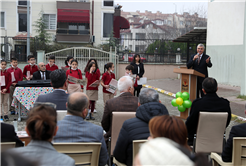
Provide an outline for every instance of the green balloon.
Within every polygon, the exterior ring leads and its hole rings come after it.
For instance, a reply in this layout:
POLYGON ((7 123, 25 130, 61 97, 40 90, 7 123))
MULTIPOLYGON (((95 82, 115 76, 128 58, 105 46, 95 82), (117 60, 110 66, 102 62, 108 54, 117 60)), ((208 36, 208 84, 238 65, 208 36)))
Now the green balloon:
POLYGON ((189 98, 189 93, 187 92, 183 92, 182 95, 183 100, 188 100, 189 98))
POLYGON ((181 92, 177 92, 176 94, 176 98, 183 96, 182 95, 182 93, 181 92))
POLYGON ((193 103, 189 100, 184 100, 183 102, 183 106, 186 108, 190 108, 192 104, 193 103))
POLYGON ((171 102, 171 104, 175 107, 177 107, 179 105, 176 103, 176 99, 173 99, 171 102))
POLYGON ((180 112, 183 112, 187 109, 182 105, 180 105, 179 104, 178 109, 180 112))

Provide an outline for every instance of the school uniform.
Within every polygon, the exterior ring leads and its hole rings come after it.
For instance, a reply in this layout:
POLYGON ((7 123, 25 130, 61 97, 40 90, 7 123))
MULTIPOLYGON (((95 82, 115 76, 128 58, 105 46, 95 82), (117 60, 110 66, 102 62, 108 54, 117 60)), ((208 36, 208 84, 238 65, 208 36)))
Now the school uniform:
POLYGON ((94 81, 95 83, 95 81, 100 79, 100 73, 99 75, 97 71, 93 73, 86 72, 86 75, 85 75, 87 79, 86 93, 89 98, 89 100, 95 101, 98 100, 98 87, 89 87, 94 81))
MULTIPOLYGON (((8 115, 8 104, 9 94, 10 92, 9 87, 10 87, 12 83, 11 82, 11 74, 5 69, 6 70, 1 70, 1 77, 4 77, 4 84, 5 82, 4 86, 2 83, 1 86, 1 91, 4 89, 6 89, 8 90, 4 93, 6 94, 2 94, 1 92, 1 98, 0 108, 1 106, 1 109, 3 104, 3 109, 4 115, 8 115)), ((2 112, 1 110, 1 114, 2 116, 2 112)))
MULTIPOLYGON (((109 85, 110 81, 113 79, 115 79, 115 74, 111 72, 110 71, 110 75, 108 71, 104 73, 101 80, 103 81, 104 85, 109 85)), ((105 105, 106 101, 112 98, 114 98, 114 94, 110 93, 112 92, 107 91, 105 87, 103 87, 103 97, 104 103, 105 105)))
MULTIPOLYGON (((69 75, 78 79, 82 79, 82 74, 80 69, 72 70, 74 69, 69 69, 66 71, 66 75, 68 79, 68 75, 69 75)), ((68 89, 68 93, 78 92, 82 91, 80 90, 83 89, 83 85, 79 85, 72 82, 69 82, 68 89)))
POLYGON ((23 77, 26 78, 27 76, 27 72, 30 71, 30 76, 33 75, 34 72, 38 71, 38 69, 37 65, 33 64, 35 65, 29 65, 31 64, 27 65, 26 65, 23 70, 23 77))
POLYGON ((49 62, 46 66, 46 70, 51 71, 57 70, 58 68, 58 66, 54 64, 51 66, 50 66, 49 62))
MULTIPOLYGON (((18 83, 18 81, 23 81, 23 74, 21 69, 17 67, 15 68, 11 67, 6 70, 10 73, 11 77, 11 82, 14 83, 18 83)), ((15 111, 15 108, 11 106, 13 98, 13 95, 15 88, 16 87, 11 84, 10 88, 9 99, 9 107, 10 111, 15 111)))
MULTIPOLYGON (((133 69, 132 73, 138 75, 136 76, 140 76, 138 77, 141 78, 145 72, 143 63, 139 63, 138 65, 134 62, 133 62, 129 65, 132 65, 134 67, 134 71, 133 69)), ((136 92, 137 93, 137 97, 138 97, 142 87, 142 85, 137 85, 139 86, 134 85, 134 97, 136 92)))

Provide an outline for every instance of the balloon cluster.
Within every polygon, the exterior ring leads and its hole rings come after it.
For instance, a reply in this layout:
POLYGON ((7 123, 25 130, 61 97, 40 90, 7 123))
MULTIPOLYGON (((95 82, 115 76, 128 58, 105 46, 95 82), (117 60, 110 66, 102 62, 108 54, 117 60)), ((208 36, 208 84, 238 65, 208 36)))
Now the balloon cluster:
POLYGON ((189 93, 187 92, 182 92, 184 93, 178 92, 176 94, 176 99, 173 99, 171 102, 171 103, 174 107, 178 107, 178 110, 181 112, 183 112, 187 109, 185 108, 190 108, 192 104, 192 103, 189 99, 189 93))

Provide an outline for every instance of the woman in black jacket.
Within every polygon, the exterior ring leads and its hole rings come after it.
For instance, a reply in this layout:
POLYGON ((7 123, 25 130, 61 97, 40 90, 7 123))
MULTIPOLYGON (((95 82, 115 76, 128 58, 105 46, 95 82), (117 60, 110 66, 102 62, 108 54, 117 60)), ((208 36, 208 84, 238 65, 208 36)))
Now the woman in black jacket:
MULTIPOLYGON (((133 74, 136 74, 137 76, 138 81, 143 75, 144 73, 145 72, 143 62, 142 64, 140 56, 139 54, 135 54, 133 60, 133 62, 131 62, 131 65, 134 67, 133 74)), ((134 87, 134 97, 136 92, 137 92, 137 98, 139 95, 140 91, 142 87, 142 85, 138 85, 137 87, 134 87)))

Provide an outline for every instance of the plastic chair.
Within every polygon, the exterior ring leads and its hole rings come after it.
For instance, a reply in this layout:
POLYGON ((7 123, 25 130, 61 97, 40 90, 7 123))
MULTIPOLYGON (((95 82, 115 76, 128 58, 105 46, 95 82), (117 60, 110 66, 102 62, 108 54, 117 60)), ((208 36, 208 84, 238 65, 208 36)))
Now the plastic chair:
POLYGON ((67 114, 67 110, 57 110, 57 121, 59 121, 63 119, 67 114))
POLYGON ((197 132, 194 138, 193 144, 193 148, 194 152, 198 153, 199 152, 204 153, 208 153, 210 154, 211 152, 222 153, 224 142, 223 137, 224 139, 224 134, 226 127, 226 125, 228 114, 227 112, 200 112, 197 130, 197 132))
POLYGON ((12 148, 15 148, 16 144, 16 142, 1 142, 1 152, 12 148))
POLYGON ((245 166, 246 164, 246 137, 234 137, 233 140, 233 147, 232 158, 232 162, 223 162, 221 156, 220 156, 216 153, 211 153, 211 157, 213 165, 214 166, 218 166, 218 164, 222 166, 245 166))
POLYGON ((69 156, 75 160, 75 165, 93 165, 97 166, 98 165, 100 152, 101 147, 101 143, 88 142, 84 142, 82 143, 54 143, 53 146, 58 152, 63 153, 69 156))
POLYGON ((138 154, 139 150, 142 145, 143 144, 149 140, 133 140, 133 160, 137 154, 138 154))

